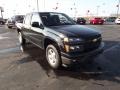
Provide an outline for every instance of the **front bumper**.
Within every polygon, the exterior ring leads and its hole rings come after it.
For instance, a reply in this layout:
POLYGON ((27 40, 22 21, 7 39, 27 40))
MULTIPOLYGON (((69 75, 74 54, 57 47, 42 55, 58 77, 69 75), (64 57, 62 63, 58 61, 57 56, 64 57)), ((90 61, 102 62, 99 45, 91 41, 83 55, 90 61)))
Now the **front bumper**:
POLYGON ((94 24, 103 24, 105 22, 94 22, 94 24))
POLYGON ((83 58, 94 57, 103 52, 104 50, 104 43, 102 42, 99 48, 96 49, 92 51, 84 53, 70 54, 61 53, 61 55, 62 63, 66 64, 70 64, 75 61, 79 61, 83 59, 83 58))

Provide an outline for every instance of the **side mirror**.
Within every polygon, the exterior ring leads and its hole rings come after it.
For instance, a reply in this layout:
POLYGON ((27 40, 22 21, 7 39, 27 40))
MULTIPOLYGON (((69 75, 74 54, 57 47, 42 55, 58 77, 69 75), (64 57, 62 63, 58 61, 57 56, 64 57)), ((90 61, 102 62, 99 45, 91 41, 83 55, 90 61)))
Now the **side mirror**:
POLYGON ((40 24, 39 28, 41 29, 45 29, 44 28, 43 24, 40 24))
POLYGON ((33 22, 32 25, 32 27, 36 27, 39 28, 40 27, 39 22, 33 22))

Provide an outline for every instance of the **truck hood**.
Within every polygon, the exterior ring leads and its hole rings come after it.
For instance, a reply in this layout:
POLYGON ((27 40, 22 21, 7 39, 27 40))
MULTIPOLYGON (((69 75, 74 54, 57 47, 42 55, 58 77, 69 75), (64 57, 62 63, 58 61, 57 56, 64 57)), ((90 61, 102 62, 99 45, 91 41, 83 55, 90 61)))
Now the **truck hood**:
POLYGON ((55 26, 49 27, 52 29, 56 31, 57 32, 59 32, 67 36, 68 37, 79 37, 83 39, 87 39, 101 37, 101 34, 97 31, 93 29, 91 29, 87 27, 80 25, 65 25, 63 26, 55 26))

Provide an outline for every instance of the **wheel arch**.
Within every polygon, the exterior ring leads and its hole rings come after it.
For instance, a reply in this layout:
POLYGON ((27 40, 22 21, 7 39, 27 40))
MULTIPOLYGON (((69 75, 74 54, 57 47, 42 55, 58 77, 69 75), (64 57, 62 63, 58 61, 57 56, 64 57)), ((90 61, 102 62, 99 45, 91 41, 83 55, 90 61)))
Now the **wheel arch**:
POLYGON ((21 32, 21 31, 18 27, 17 30, 18 33, 21 32))
POLYGON ((60 46, 59 43, 55 40, 49 37, 46 37, 44 40, 44 49, 46 49, 49 44, 51 44, 55 45, 56 48, 60 50, 60 46))

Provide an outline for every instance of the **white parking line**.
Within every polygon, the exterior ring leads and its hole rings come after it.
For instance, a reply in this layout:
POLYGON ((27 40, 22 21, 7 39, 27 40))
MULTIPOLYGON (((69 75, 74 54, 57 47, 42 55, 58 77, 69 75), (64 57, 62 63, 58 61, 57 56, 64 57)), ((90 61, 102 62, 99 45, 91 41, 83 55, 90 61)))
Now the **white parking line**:
POLYGON ((10 37, 6 37, 0 36, 0 40, 4 39, 8 39, 10 37))

